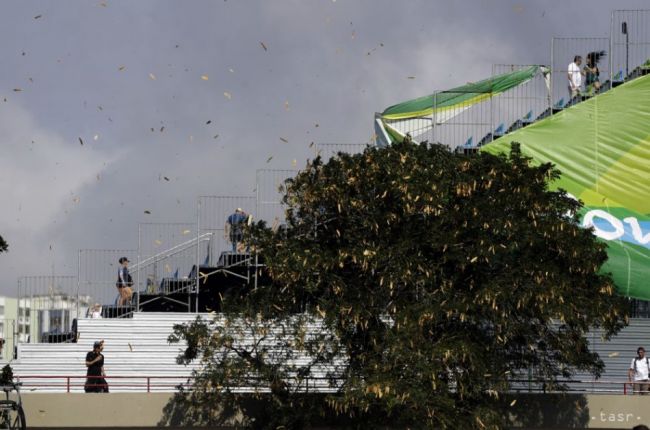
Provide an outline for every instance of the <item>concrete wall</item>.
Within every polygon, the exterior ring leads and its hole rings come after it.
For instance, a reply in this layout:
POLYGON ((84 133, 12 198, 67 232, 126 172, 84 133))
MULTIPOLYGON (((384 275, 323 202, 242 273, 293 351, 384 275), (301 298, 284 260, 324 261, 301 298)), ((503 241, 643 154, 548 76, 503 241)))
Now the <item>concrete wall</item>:
MULTIPOLYGON (((118 393, 104 394, 60 393, 24 393, 23 400, 27 423, 29 428, 57 427, 61 428, 106 427, 156 427, 161 418, 163 409, 173 395, 169 393, 118 393)), ((518 428, 574 429, 578 428, 599 429, 629 429, 638 424, 650 425, 650 396, 596 395, 583 396, 579 395, 518 395, 515 409, 523 411, 518 428)))
POLYGON ((122 393, 100 394, 70 393, 24 393, 22 397, 28 428, 41 427, 148 427, 155 427, 161 418, 163 408, 174 394, 168 393, 122 393))

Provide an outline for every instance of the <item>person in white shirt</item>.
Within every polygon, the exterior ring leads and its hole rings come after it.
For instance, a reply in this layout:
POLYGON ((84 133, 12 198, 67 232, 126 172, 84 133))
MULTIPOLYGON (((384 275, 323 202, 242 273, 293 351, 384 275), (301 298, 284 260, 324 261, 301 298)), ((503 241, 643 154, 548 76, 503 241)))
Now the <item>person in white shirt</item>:
POLYGON ((569 84, 568 88, 570 96, 570 100, 579 95, 582 83, 582 71, 580 67, 582 63, 582 56, 575 56, 573 61, 568 67, 568 76, 569 84))
POLYGON ((634 392, 640 394, 647 394, 650 387, 649 375, 650 373, 650 363, 648 359, 645 355, 645 351, 643 347, 639 347, 637 350, 637 357, 632 360, 628 373, 628 378, 631 383, 634 379, 634 392))

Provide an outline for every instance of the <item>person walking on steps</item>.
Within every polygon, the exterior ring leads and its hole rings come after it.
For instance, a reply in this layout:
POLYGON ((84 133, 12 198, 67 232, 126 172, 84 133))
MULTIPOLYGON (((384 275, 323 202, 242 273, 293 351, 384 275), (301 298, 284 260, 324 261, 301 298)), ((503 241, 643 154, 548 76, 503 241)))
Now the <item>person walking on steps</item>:
POLYGON ((133 284, 133 281, 128 269, 128 266, 130 262, 127 257, 121 257, 119 260, 120 267, 118 270, 118 279, 116 285, 118 292, 119 296, 117 302, 117 306, 124 306, 131 301, 132 296, 133 292, 132 288, 133 284))
POLYGON ((582 82, 582 76, 583 72, 580 67, 582 63, 582 56, 576 55, 573 62, 568 66, 568 76, 569 104, 573 103, 574 99, 575 98, 580 95, 581 88, 582 82))
POLYGON ((643 347, 639 347, 637 350, 637 356, 632 361, 628 373, 628 379, 630 382, 634 381, 633 385, 634 389, 634 393, 643 395, 647 394, 650 386, 649 376, 650 372, 650 363, 647 356, 645 356, 645 351, 643 347))
POLYGON ((94 342, 93 350, 87 353, 85 362, 87 369, 87 379, 83 389, 87 393, 109 393, 108 385, 105 379, 104 364, 104 357, 102 353, 104 346, 104 340, 94 342))

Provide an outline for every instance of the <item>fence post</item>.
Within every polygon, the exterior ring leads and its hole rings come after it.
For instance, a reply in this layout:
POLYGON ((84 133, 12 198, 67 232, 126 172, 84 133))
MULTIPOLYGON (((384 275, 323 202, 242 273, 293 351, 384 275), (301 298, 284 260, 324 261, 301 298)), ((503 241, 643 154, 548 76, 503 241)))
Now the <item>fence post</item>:
POLYGON ((150 376, 146 377, 147 385, 147 393, 150 393, 150 377, 148 377, 150 376))
POLYGON ((66 379, 67 393, 70 393, 70 376, 67 376, 66 379))

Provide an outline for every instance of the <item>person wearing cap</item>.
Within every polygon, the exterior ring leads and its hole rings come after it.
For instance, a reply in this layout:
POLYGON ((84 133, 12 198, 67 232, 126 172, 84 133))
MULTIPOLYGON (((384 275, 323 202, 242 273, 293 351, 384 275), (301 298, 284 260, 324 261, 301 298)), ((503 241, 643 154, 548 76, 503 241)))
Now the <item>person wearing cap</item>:
POLYGON ((121 257, 119 260, 120 267, 118 270, 118 279, 116 285, 119 294, 117 302, 117 306, 123 306, 127 304, 131 299, 132 295, 132 289, 133 281, 128 269, 128 265, 130 262, 127 257, 121 257))
POLYGON ((107 383, 105 379, 104 367, 104 357, 102 353, 104 346, 104 340, 100 341, 95 341, 93 345, 93 350, 87 353, 85 362, 87 369, 87 379, 83 390, 87 393, 92 393, 109 392, 107 383))
POLYGON ((237 246, 243 239, 243 229, 244 225, 248 218, 248 216, 241 208, 237 208, 234 213, 228 216, 224 229, 224 238, 230 241, 232 245, 232 252, 235 253, 237 252, 237 246))
POLYGON ((631 383, 634 380, 633 388, 634 386, 634 393, 643 394, 647 394, 650 387, 650 362, 645 355, 645 351, 643 347, 639 347, 637 350, 637 356, 632 361, 628 373, 628 378, 631 383))

